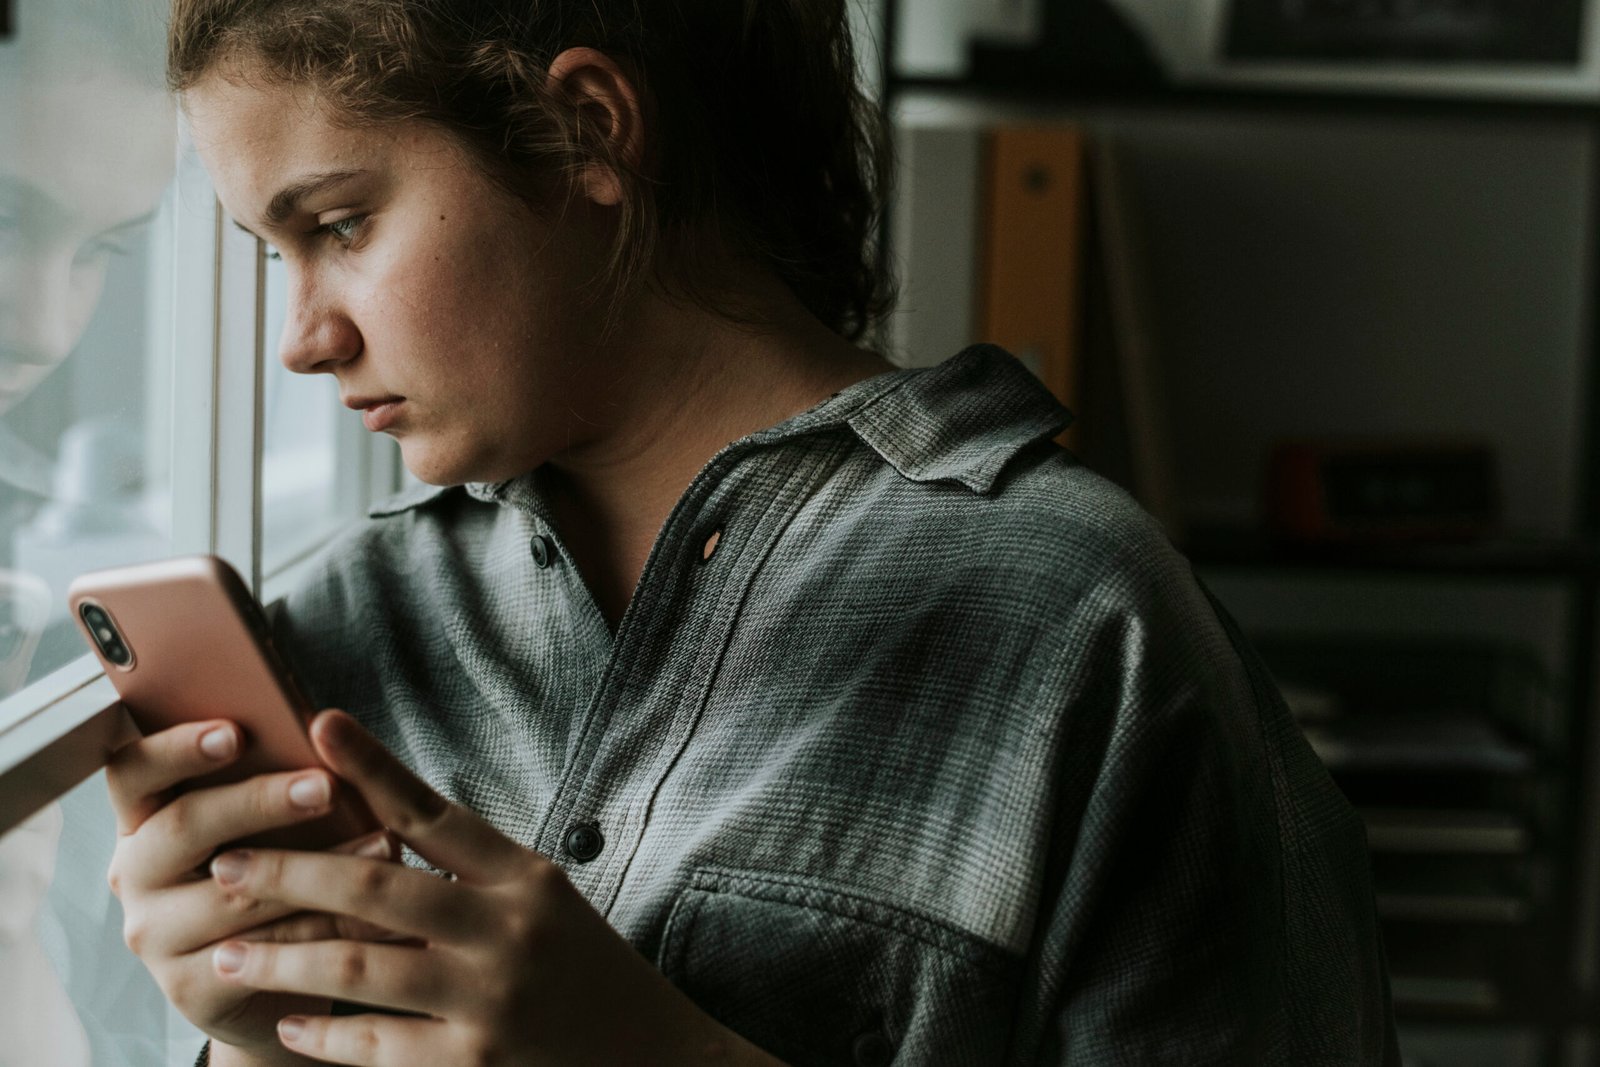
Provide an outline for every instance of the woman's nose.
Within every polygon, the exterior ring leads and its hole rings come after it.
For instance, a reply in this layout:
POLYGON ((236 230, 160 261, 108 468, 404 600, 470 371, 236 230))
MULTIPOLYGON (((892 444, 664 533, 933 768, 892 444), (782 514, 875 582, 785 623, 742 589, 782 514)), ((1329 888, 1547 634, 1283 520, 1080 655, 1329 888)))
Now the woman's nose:
POLYGON ((299 374, 330 373, 359 354, 362 348, 362 338, 353 321, 338 309, 320 304, 311 299, 296 299, 292 297, 279 345, 279 358, 286 368, 299 374))
POLYGON ((103 282, 103 270, 74 269, 70 256, 44 257, 0 257, 0 363, 22 364, 39 373, 64 361, 76 345, 84 329, 103 282))

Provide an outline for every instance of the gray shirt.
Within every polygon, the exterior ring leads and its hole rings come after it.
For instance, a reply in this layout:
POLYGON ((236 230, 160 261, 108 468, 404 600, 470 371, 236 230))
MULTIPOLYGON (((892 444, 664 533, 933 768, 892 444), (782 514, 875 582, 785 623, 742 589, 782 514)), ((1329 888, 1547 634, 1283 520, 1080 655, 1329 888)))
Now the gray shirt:
POLYGON ((509 836, 555 859, 615 928, 715 1018, 791 1064, 1370 1064, 1395 1054, 1363 829, 1293 725, 1264 668, 1146 514, 1050 440, 1071 418, 1012 357, 978 346, 935 368, 885 373, 720 451, 692 482, 661 529, 628 610, 613 635, 573 565, 534 474, 503 484, 422 490, 394 501, 330 554, 279 615, 280 640, 317 703, 349 709, 444 794, 484 814, 509 836))

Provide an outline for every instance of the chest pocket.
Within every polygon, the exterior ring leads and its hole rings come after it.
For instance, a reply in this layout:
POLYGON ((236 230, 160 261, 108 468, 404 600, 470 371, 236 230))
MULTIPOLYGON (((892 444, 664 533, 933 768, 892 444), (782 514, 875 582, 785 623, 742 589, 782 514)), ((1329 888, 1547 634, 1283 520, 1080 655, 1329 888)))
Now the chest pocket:
POLYGON ((746 872, 704 869, 696 871, 669 913, 658 962, 664 974, 713 1018, 794 1067, 886 1067, 891 1064, 992 1065, 1002 1062, 1020 971, 1019 961, 995 947, 943 924, 859 897, 802 881, 746 872))

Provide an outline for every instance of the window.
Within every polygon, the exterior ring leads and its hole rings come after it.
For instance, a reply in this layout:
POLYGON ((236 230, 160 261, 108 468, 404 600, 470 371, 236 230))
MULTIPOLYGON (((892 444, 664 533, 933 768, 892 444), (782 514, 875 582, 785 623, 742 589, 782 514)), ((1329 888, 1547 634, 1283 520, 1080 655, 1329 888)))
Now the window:
POLYGON ((286 300, 283 276, 255 241, 227 224, 161 84, 163 0, 23 0, 10 38, 0 39, 0 1026, 7 1062, 134 1067, 192 1062, 200 1036, 173 1012, 121 939, 121 912, 104 881, 115 833, 100 771, 107 753, 131 728, 65 612, 66 585, 84 570, 178 553, 214 552, 228 559, 267 597, 280 593, 321 546, 397 483, 399 463, 392 441, 373 439, 340 407, 332 381, 291 376, 272 358, 286 300))

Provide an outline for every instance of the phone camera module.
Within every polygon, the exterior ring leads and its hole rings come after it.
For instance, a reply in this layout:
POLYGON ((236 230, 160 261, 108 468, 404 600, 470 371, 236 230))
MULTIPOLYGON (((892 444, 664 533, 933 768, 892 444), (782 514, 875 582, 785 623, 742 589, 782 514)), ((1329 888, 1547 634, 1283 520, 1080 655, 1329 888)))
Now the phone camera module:
POLYGON ((130 649, 121 637, 109 616, 103 609, 93 604, 84 604, 80 610, 80 614, 97 646, 108 662, 119 667, 128 667, 132 662, 132 654, 130 649))

